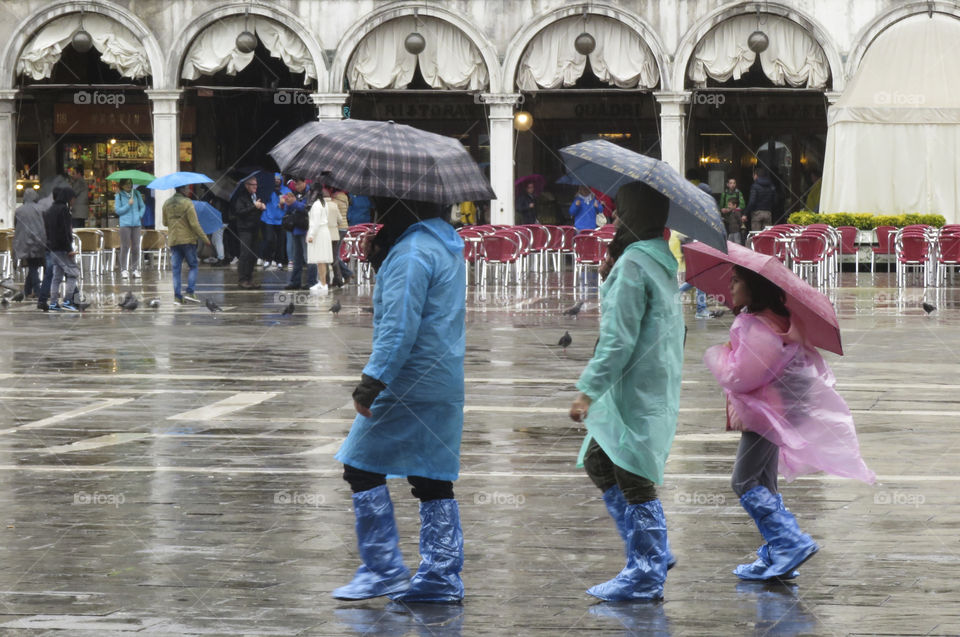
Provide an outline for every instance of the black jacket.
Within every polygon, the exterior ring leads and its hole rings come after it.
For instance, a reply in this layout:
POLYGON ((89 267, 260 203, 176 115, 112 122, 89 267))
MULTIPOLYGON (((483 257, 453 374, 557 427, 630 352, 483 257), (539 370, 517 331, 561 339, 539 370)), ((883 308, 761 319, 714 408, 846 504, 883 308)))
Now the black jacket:
POLYGON ((779 195, 774 185, 768 177, 764 176, 757 179, 751 186, 749 200, 746 207, 743 212, 748 218, 748 222, 752 221, 752 216, 755 211, 764 210, 770 211, 776 216, 779 206, 778 200, 779 195))
POLYGON ((231 214, 236 223, 237 231, 244 232, 251 232, 255 231, 259 228, 261 212, 255 205, 249 193, 244 192, 235 198, 231 207, 231 214))
POLYGON ((47 250, 58 252, 69 252, 73 251, 72 230, 72 217, 69 203, 76 195, 70 187, 56 187, 53 192, 54 203, 43 213, 46 236, 47 250))

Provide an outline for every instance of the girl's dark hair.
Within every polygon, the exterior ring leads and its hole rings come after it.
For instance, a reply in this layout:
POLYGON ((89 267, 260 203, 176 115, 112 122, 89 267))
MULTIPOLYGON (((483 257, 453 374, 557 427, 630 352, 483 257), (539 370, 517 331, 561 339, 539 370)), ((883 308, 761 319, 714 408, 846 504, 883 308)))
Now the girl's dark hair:
POLYGON ((127 185, 127 184, 131 184, 132 186, 132 180, 130 179, 121 179, 118 183, 119 187, 123 187, 127 185))
POLYGON ((748 269, 734 265, 734 272, 746 284, 750 294, 751 301, 747 308, 751 313, 757 313, 768 309, 778 315, 786 317, 791 316, 785 305, 785 293, 780 287, 771 282, 766 278, 748 269))

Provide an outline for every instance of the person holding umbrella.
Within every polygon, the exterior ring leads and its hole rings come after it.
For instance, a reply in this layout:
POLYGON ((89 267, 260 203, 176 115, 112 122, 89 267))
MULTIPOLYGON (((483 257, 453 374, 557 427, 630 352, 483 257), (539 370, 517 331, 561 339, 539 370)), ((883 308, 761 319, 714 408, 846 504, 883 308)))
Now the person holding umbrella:
POLYGON ((140 229, 145 208, 145 204, 139 192, 133 189, 133 183, 131 179, 121 179, 118 183, 118 190, 115 196, 114 209, 119 218, 118 223, 120 228, 121 248, 120 260, 121 266, 121 278, 128 279, 132 271, 133 278, 140 278, 139 263, 139 251, 140 229))
POLYGON ((730 484, 767 543, 757 550, 758 560, 738 566, 733 572, 743 580, 789 579, 798 575, 795 569, 820 549, 811 537, 800 530, 796 518, 784 506, 777 484, 778 471, 791 481, 798 476, 820 471, 873 483, 876 477, 861 458, 852 414, 841 396, 835 391, 835 378, 815 346, 820 346, 842 354, 836 317, 829 300, 775 260, 730 242, 727 256, 707 246, 686 245, 688 281, 713 293, 726 281, 728 304, 736 314, 728 343, 708 348, 703 360, 723 389, 727 399, 727 429, 742 432, 730 484))
POLYGON ((663 586, 671 559, 667 541, 666 523, 655 485, 663 482, 664 467, 676 429, 682 369, 684 326, 676 295, 677 262, 663 238, 669 207, 668 197, 639 181, 621 187, 617 195, 618 227, 609 251, 618 256, 602 288, 600 336, 593 356, 576 385, 581 392, 570 407, 570 418, 586 424, 587 432, 578 462, 603 494, 604 500, 626 543, 627 564, 615 578, 591 588, 586 592, 605 601, 657 600, 663 597, 663 586))
POLYGON ((188 196, 190 189, 189 184, 175 186, 175 194, 164 203, 162 209, 162 220, 168 231, 168 240, 173 278, 173 288, 176 305, 185 302, 201 303, 195 292, 199 266, 197 256, 197 239, 201 240, 209 246, 210 242, 199 223, 192 200, 188 196), (181 295, 181 266, 185 260, 189 269, 186 293, 181 295))

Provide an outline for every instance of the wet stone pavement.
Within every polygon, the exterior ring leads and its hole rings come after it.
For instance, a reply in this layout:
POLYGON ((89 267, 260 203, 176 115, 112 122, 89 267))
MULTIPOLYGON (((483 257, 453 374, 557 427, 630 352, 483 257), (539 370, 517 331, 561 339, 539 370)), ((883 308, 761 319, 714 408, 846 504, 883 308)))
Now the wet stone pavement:
MULTIPOLYGON (((391 612, 385 598, 353 603, 331 600, 329 591, 347 581, 358 564, 349 491, 332 456, 353 420, 350 394, 371 347, 370 286, 354 286, 337 294, 344 308, 338 318, 327 312, 332 296, 315 301, 301 295, 293 317, 281 318, 280 273, 263 273, 265 290, 240 292, 223 282, 235 274, 204 267, 198 291, 227 310, 214 316, 202 306, 173 307, 169 272, 132 284, 108 277, 84 287, 95 306, 83 314, 43 314, 25 303, 0 311, 0 538, 0 635, 634 635, 960 635, 960 515, 957 508, 960 395, 960 296, 955 289, 928 290, 925 299, 940 308, 928 317, 920 307, 923 289, 897 291, 888 275, 848 274, 831 294, 841 317, 847 357, 827 356, 857 420, 863 455, 880 477, 876 486, 817 475, 782 485, 786 503, 822 548, 792 585, 740 584, 730 570, 752 558, 761 538, 728 486, 737 436, 724 432, 723 397, 699 359, 707 346, 725 342, 732 316, 696 321, 691 303, 685 307, 688 334, 680 420, 661 495, 678 564, 669 574, 663 604, 597 604, 584 590, 615 575, 623 565, 623 548, 596 489, 574 463, 584 432, 566 417, 574 382, 591 354, 599 320, 595 284, 574 288, 571 275, 531 276, 524 286, 472 288, 468 297, 467 392, 461 478, 456 485, 466 540, 464 605, 391 612), (143 299, 160 297, 160 308, 123 312, 108 303, 129 288, 143 299), (560 313, 581 298, 588 303, 577 319, 560 313), (574 339, 565 354, 555 344, 566 329, 574 339)), ((415 569, 418 508, 404 481, 390 481, 406 560, 415 569)))

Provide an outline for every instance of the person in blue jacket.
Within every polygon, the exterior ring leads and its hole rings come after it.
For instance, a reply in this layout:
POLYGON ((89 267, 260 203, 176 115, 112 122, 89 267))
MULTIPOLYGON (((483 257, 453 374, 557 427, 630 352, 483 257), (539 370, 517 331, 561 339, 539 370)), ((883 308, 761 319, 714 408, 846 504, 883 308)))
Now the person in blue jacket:
POLYGON ((266 204, 266 208, 261 215, 261 256, 265 270, 278 269, 285 272, 287 262, 286 251, 286 234, 282 227, 282 220, 284 212, 280 207, 280 196, 289 190, 282 183, 282 176, 279 172, 274 174, 274 190, 266 204))
POLYGON ((463 562, 463 537, 453 485, 459 474, 459 453, 463 424, 465 332, 465 266, 462 241, 444 217, 449 207, 422 202, 375 198, 384 226, 369 245, 368 256, 378 276, 374 294, 374 327, 372 352, 353 395, 357 417, 335 458, 344 464, 344 478, 352 488, 359 553, 362 563, 351 582, 331 593, 336 599, 357 600, 387 595, 395 601, 414 603, 459 602, 465 593, 460 575, 463 562), (420 565, 412 580, 403 561, 391 499, 386 484, 386 477, 406 477, 420 503, 420 565))
POLYGON ((347 214, 347 221, 349 226, 372 222, 373 203, 369 197, 362 195, 351 194, 348 195, 349 199, 349 204, 347 214))
POLYGON ((596 215, 602 212, 602 206, 600 202, 588 187, 582 186, 578 189, 578 193, 570 207, 569 214, 573 219, 574 225, 578 230, 592 230, 596 228, 596 215))
POLYGON ((119 219, 118 225, 120 230, 121 248, 120 256, 121 278, 128 279, 131 271, 134 278, 140 278, 139 263, 140 256, 139 252, 140 234, 142 222, 146 207, 142 197, 138 191, 133 189, 133 185, 131 179, 123 179, 118 182, 119 189, 115 196, 114 210, 119 219))

